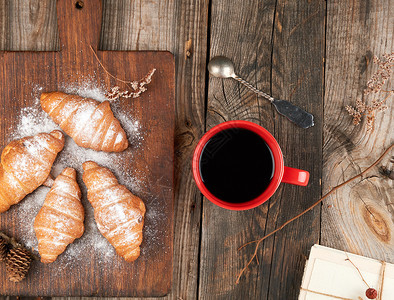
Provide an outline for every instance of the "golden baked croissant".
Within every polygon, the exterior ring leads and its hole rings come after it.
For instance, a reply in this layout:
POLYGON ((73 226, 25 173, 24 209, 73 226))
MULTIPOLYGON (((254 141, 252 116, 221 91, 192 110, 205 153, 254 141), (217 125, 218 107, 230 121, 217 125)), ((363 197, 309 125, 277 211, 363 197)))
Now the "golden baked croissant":
POLYGON ((28 137, 13 141, 6 146, 2 152, 1 156, 0 177, 0 213, 8 210, 10 206, 20 202, 25 196, 33 191, 45 182, 50 173, 52 165, 57 155, 64 147, 64 134, 60 131, 56 130, 49 133, 40 133, 34 136, 28 137))
POLYGON ((41 262, 46 263, 54 262, 60 254, 64 252, 67 246, 73 242, 76 238, 80 238, 84 231, 84 209, 81 202, 81 191, 76 180, 76 171, 72 168, 65 168, 62 172, 56 179, 51 189, 48 193, 46 197, 43 205, 36 217, 34 223, 34 228, 38 242, 38 248, 41 258, 41 262))
POLYGON ((62 92, 51 92, 49 93, 42 93, 40 101, 43 110, 48 113, 52 120, 56 123, 80 146, 86 148, 90 148, 97 151, 116 152, 120 152, 124 150, 128 147, 128 142, 126 134, 119 122, 114 116, 108 101, 100 102, 95 100, 74 95, 70 95, 62 92))
POLYGON ((98 228, 103 235, 114 247, 117 253, 129 262, 136 260, 140 254, 140 245, 142 241, 142 231, 144 220, 145 211, 146 211, 143 201, 138 197, 134 195, 124 186, 119 184, 117 180, 110 170, 91 161, 86 161, 83 165, 84 172, 83 179, 88 191, 87 197, 94 209, 95 220, 98 228))

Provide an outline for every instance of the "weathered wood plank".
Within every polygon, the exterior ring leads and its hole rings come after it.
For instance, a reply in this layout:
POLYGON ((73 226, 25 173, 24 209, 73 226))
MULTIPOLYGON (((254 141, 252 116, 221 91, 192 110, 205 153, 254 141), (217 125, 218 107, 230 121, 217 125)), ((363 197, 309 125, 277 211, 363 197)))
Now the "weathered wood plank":
MULTIPOLYGON (((202 299, 257 299, 267 297, 260 291, 264 288, 266 294, 269 283, 269 276, 256 278, 257 272, 255 265, 239 285, 235 285, 236 276, 252 252, 248 250, 238 253, 237 248, 244 242, 256 239, 259 236, 263 235, 268 211, 272 205, 272 201, 253 210, 240 212, 229 211, 215 206, 204 198, 203 225, 201 255, 200 283, 199 294, 202 299)), ((238 74, 263 90, 270 92, 272 29, 275 7, 275 1, 233 1, 227 2, 213 1, 211 13, 211 29, 210 56, 222 55, 227 56, 233 60, 238 74)), ((240 119, 253 121, 265 127, 270 131, 274 131, 273 118, 273 112, 269 104, 230 79, 224 80, 210 77, 209 81, 206 131, 218 123, 229 120, 240 119)), ((268 275, 270 270, 270 253, 261 264, 268 275)))
POLYGON ((176 34, 177 19, 177 14, 176 6, 180 4, 175 1, 163 0, 165 1, 143 0, 137 0, 133 1, 127 0, 104 0, 103 5, 104 13, 103 17, 105 21, 102 28, 101 41, 100 45, 102 49, 123 50, 167 50, 172 51, 176 46, 179 38, 176 34))
MULTIPOLYGON (((327 32, 326 91, 325 93, 324 146, 323 188, 326 192, 332 187, 362 171, 376 159, 394 140, 394 97, 389 98, 387 111, 377 113, 375 127, 371 133, 366 131, 365 121, 358 126, 352 125, 352 119, 344 109, 344 105, 354 105, 357 98, 361 97, 367 81, 376 69, 372 62, 373 55, 380 56, 384 53, 394 52, 394 16, 392 12, 394 0, 383 1, 358 1, 345 3, 341 1, 328 1, 327 32)), ((336 194, 325 201, 322 211, 322 244, 339 249, 375 258, 394 262, 394 182, 380 173, 378 166, 363 178, 339 190, 336 194)), ((394 152, 387 156, 380 166, 385 166, 392 170, 394 165, 388 161, 394 152)), ((368 96, 369 102, 374 98, 368 96)))
MULTIPOLYGON (((321 196, 322 140, 324 80, 325 28, 326 1, 278 1, 276 11, 272 63, 272 93, 280 98, 287 99, 299 105, 315 115, 315 127, 305 130, 296 127, 282 118, 275 121, 275 133, 284 153, 285 163, 295 167, 308 170, 311 175, 310 183, 307 188, 284 185, 283 191, 279 191, 281 199, 275 228, 308 207, 321 196)), ((288 228, 276 235, 270 277, 268 299, 290 299, 298 297, 303 272, 304 264, 311 246, 320 239, 320 210, 318 206, 312 211, 297 220, 288 228)), ((267 230, 271 231, 275 227, 267 225, 267 230)))
POLYGON ((7 39, 9 35, 8 34, 8 12, 9 10, 7 6, 8 2, 4 0, 0 2, 0 49, 7 49, 8 44, 7 39))
POLYGON ((237 274, 247 262, 254 250, 254 246, 249 246, 237 253, 237 248, 246 242, 253 240, 271 231, 308 206, 321 195, 320 179, 321 174, 322 118, 324 67, 324 33, 325 1, 319 1, 228 1, 224 3, 213 0, 211 15, 211 57, 218 55, 225 55, 233 59, 238 74, 259 88, 271 93, 276 97, 287 99, 313 113, 316 121, 315 127, 306 130, 298 128, 276 113, 267 101, 259 98, 235 82, 213 78, 209 79, 207 129, 225 120, 243 119, 255 122, 268 129, 277 139, 282 148, 287 165, 305 169, 311 172, 311 180, 308 187, 298 187, 287 185, 281 185, 277 192, 268 202, 253 210, 242 212, 231 212, 217 207, 206 200, 204 201, 200 282, 200 297, 210 299, 294 299, 298 294, 307 252, 311 245, 319 241, 320 212, 318 208, 310 212, 275 236, 265 241, 258 253, 259 265, 253 263, 239 285, 235 285, 237 274))
MULTIPOLYGON (((184 1, 180 2, 162 1, 158 4, 160 17, 157 17, 151 7, 143 2, 140 10, 134 11, 135 2, 130 1, 104 1, 104 12, 103 29, 101 37, 101 49, 110 50, 136 50, 151 49, 170 50, 175 54, 177 63, 177 94, 176 139, 176 175, 175 224, 173 290, 167 299, 192 299, 196 297, 197 289, 199 243, 201 209, 201 196, 197 191, 191 176, 190 167, 190 157, 204 124, 204 97, 208 6, 208 1, 184 1), (149 30, 148 24, 154 23, 153 28, 160 33, 161 38, 155 40, 149 35, 140 35, 138 47, 136 42, 138 31, 133 30, 133 22, 129 20, 138 20, 138 14, 143 14, 143 30, 149 30)), ((3 49, 18 50, 24 45, 24 50, 53 50, 57 47, 48 48, 52 40, 57 38, 56 25, 56 20, 46 27, 41 27, 40 31, 45 33, 38 36, 44 36, 45 42, 26 44, 21 38, 21 32, 7 32, 9 10, 0 8, 0 16, 6 15, 6 21, 1 20, 0 40, 13 39, 13 48, 6 42, 3 49)), ((12 3, 14 11, 18 11, 30 6, 36 6, 38 1, 44 6, 44 1, 25 0, 17 3, 12 3)), ((47 6, 52 1, 46 0, 47 6)))
POLYGON ((208 19, 208 0, 189 0, 187 1, 177 1, 176 16, 177 23, 172 27, 175 32, 176 40, 173 51, 176 58, 176 103, 175 176, 175 224, 173 290, 169 298, 178 300, 195 299, 197 294, 199 270, 200 235, 202 198, 192 178, 191 165, 191 156, 203 130, 205 121, 205 78, 207 47, 208 19))
POLYGON ((11 1, 1 0, 0 5, 0 15, 2 19, 0 29, 1 49, 16 51, 28 50, 37 51, 46 51, 59 49, 59 42, 57 29, 56 12, 56 1, 23 0, 11 1))

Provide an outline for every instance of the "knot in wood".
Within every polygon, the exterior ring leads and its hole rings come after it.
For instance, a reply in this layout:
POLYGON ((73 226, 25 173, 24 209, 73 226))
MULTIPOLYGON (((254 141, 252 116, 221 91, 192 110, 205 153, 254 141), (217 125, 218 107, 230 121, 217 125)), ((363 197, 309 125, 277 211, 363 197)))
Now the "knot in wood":
POLYGON ((380 241, 387 243, 391 240, 391 233, 390 228, 387 221, 384 217, 377 209, 372 206, 363 206, 362 211, 362 215, 364 220, 370 229, 380 241))
POLYGON ((84 6, 84 2, 80 0, 75 3, 75 7, 78 9, 82 9, 84 6))

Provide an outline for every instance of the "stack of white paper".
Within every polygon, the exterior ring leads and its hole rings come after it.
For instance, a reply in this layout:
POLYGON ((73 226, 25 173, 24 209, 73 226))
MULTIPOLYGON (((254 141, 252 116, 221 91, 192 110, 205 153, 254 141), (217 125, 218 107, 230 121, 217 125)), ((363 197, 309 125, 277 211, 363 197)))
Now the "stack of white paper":
POLYGON ((378 297, 375 299, 386 300, 394 300, 394 265, 376 260, 317 245, 313 245, 309 258, 306 264, 299 297, 299 300, 318 300, 341 299, 368 300, 365 293, 368 288, 367 284, 378 291, 378 297), (366 282, 365 284, 357 270, 347 259, 348 258, 357 266, 366 282))

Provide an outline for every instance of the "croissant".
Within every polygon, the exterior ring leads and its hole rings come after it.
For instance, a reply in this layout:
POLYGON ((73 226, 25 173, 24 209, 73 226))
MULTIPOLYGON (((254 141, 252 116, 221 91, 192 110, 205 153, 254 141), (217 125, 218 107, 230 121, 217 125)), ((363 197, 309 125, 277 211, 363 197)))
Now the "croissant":
POLYGON ((124 186, 119 184, 112 172, 106 168, 99 166, 96 162, 88 161, 83 164, 84 173, 83 180, 88 189, 87 197, 93 208, 96 223, 99 230, 102 234, 114 247, 117 253, 129 262, 136 260, 140 254, 140 245, 142 241, 142 232, 145 212, 146 210, 143 201, 138 197, 134 195, 124 186))
POLYGON ((128 147, 128 142, 126 134, 119 122, 114 116, 108 101, 101 102, 91 99, 59 92, 51 92, 49 93, 42 93, 40 100, 42 109, 49 114, 53 121, 59 125, 79 146, 86 148, 90 148, 97 151, 116 152, 120 152, 124 150, 128 147))
POLYGON ((18 140, 14 140, 5 147, 1 155, 0 178, 0 213, 7 210, 13 205, 21 201, 25 196, 33 191, 45 182, 49 175, 53 163, 57 155, 64 147, 64 136, 62 132, 56 130, 49 133, 40 133, 34 136, 26 137, 18 140))
POLYGON ((61 174, 56 179, 51 189, 48 193, 46 197, 43 205, 36 217, 34 223, 34 228, 38 242, 38 248, 41 258, 41 262, 46 263, 54 262, 60 254, 64 252, 67 246, 73 242, 76 238, 80 238, 84 231, 84 209, 81 203, 81 191, 76 180, 76 171, 72 168, 65 168, 61 174))

